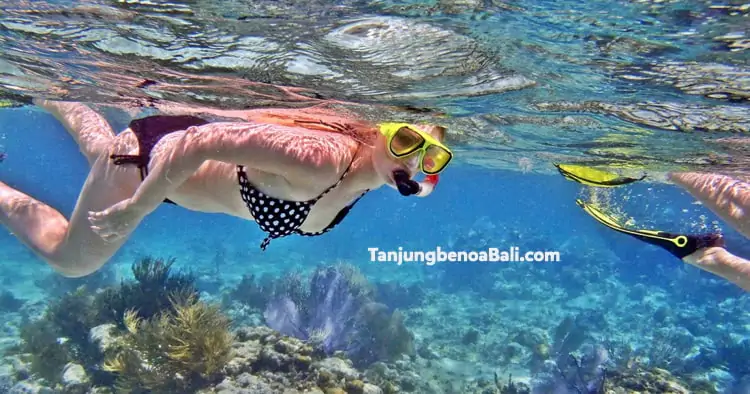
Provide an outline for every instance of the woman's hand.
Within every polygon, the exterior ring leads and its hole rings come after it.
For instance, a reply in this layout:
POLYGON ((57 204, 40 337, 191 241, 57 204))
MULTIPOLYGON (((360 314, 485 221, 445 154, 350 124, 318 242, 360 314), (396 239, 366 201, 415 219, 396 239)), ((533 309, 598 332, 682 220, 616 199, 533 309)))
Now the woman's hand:
POLYGON ((102 211, 96 212, 90 212, 88 217, 91 224, 91 229, 98 235, 107 242, 114 242, 127 237, 138 225, 145 215, 142 210, 137 207, 132 198, 128 198, 102 211))

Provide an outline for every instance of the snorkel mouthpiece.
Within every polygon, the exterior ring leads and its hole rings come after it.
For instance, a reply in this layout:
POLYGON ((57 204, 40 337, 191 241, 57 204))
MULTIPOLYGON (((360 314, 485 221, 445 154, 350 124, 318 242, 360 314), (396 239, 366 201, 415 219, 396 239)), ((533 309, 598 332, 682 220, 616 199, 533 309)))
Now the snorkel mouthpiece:
POLYGON ((408 196, 419 193, 420 189, 418 182, 412 180, 407 172, 403 170, 397 170, 393 172, 393 178, 400 193, 404 196, 408 196))
POLYGON ((419 197, 426 197, 432 192, 439 179, 438 175, 428 175, 423 182, 419 182, 412 180, 407 172, 403 170, 397 170, 393 172, 393 178, 400 193, 405 196, 415 195, 419 197))

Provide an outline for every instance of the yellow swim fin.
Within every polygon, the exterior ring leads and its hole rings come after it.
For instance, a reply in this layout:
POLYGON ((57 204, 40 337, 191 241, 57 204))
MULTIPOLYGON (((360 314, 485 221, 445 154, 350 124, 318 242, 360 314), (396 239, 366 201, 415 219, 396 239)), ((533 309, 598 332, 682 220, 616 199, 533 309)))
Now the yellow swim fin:
POLYGON ((630 235, 644 242, 662 247, 680 259, 691 254, 697 250, 703 248, 715 246, 724 246, 723 236, 717 233, 697 234, 675 234, 663 231, 630 229, 625 227, 620 224, 612 217, 606 214, 598 208, 577 198, 576 202, 583 210, 595 219, 606 226, 616 231, 630 235))
POLYGON ((585 166, 566 164, 554 164, 558 170, 566 179, 590 186, 599 187, 615 187, 635 182, 644 179, 646 175, 640 178, 623 177, 617 174, 608 172, 585 166))

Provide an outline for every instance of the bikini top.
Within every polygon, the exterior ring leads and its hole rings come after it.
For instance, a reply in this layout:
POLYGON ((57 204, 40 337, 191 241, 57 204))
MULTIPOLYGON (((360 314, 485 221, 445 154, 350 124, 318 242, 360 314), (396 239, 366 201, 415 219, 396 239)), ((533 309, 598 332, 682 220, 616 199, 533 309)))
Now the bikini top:
MULTIPOLYGON (((261 243, 261 249, 265 250, 272 239, 279 238, 294 234, 305 236, 316 236, 326 233, 342 222, 353 207, 370 189, 365 191, 351 203, 342 209, 327 227, 317 232, 309 233, 299 230, 309 214, 314 204, 340 184, 349 173, 353 163, 353 159, 337 182, 326 189, 318 197, 305 201, 292 201, 275 198, 267 195, 251 184, 242 165, 237 166, 238 181, 240 188, 240 194, 248 209, 262 230, 269 234, 261 243)), ((199 126, 210 122, 191 116, 168 116, 158 115, 134 120, 130 123, 129 127, 137 137, 139 148, 139 155, 114 155, 110 157, 115 165, 134 164, 138 166, 142 181, 147 176, 151 150, 161 138, 170 133, 186 129, 191 126, 199 126)), ((166 198, 163 202, 178 205, 166 198)))
POLYGON ((240 188, 240 195, 261 229, 269 234, 260 245, 264 251, 272 239, 279 238, 294 234, 305 236, 316 236, 326 233, 342 222, 351 209, 370 189, 365 191, 351 203, 342 209, 327 227, 317 232, 310 233, 304 232, 299 229, 306 219, 315 203, 339 185, 351 170, 353 159, 337 182, 326 189, 318 197, 305 201, 292 201, 275 198, 267 195, 259 190, 250 183, 243 166, 237 166, 237 171, 240 188))

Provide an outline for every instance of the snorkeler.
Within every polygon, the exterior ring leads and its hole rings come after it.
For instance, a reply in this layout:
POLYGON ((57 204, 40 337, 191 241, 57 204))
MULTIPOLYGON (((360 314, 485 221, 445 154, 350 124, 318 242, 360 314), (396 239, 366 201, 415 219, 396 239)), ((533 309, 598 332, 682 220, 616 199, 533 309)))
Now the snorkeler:
POLYGON ((443 144, 445 127, 399 123, 372 124, 335 111, 298 109, 285 111, 255 110, 253 118, 265 121, 209 122, 197 116, 152 116, 132 121, 127 129, 116 135, 105 119, 85 104, 34 100, 36 104, 53 114, 67 129, 90 164, 91 169, 69 220, 53 208, 0 182, 0 221, 28 247, 65 277, 80 277, 95 272, 110 259, 144 218, 165 201, 195 211, 226 214, 254 221, 268 234, 260 246, 264 250, 272 239, 295 234, 309 236, 323 234, 341 222, 355 203, 369 191, 388 184, 404 195, 428 196, 437 183, 439 174, 452 159, 452 152, 443 144), (428 176, 421 183, 413 180, 419 171, 428 176))
MULTIPOLYGON (((721 234, 712 233, 702 234, 676 234, 662 231, 633 229, 624 226, 595 206, 578 199, 577 204, 597 221, 614 230, 631 236, 644 242, 662 247, 684 262, 728 280, 745 290, 750 292, 750 261, 733 255, 725 249, 724 239, 721 234)), ((682 173, 671 173, 668 178, 687 191, 746 237, 750 238, 750 186, 744 182, 730 177, 714 174, 682 173)))

